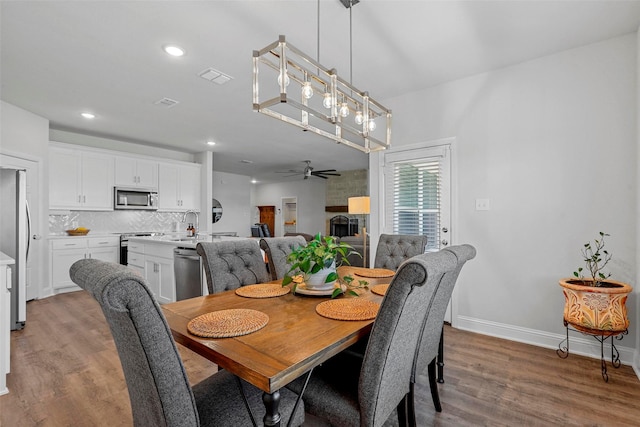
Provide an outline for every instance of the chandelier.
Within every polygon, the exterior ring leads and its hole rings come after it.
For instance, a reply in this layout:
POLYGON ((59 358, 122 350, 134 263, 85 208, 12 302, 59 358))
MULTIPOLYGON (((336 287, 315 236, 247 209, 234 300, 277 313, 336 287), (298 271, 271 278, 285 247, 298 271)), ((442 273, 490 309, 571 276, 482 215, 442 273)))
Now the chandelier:
MULTIPOLYGON (((390 147, 391 127, 391 111, 369 96, 368 92, 359 90, 338 75, 336 70, 327 68, 286 41, 285 35, 280 35, 278 40, 259 50, 253 52, 253 110, 275 118, 366 153, 383 150, 390 147)), ((339 0, 349 9, 358 1, 352 0, 339 0)))

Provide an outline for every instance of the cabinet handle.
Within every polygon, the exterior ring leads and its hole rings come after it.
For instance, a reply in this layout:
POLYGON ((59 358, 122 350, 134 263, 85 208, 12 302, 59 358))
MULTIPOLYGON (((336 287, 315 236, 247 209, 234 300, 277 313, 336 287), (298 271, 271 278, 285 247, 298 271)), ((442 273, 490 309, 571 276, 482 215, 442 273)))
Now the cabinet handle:
POLYGON ((75 246, 75 243, 68 243, 66 244, 64 245, 66 246, 75 246))
POLYGON ((98 242, 98 244, 102 245, 110 243, 107 241, 101 241, 103 242, 98 242))
POLYGON ((92 254, 90 254, 92 253, 88 254, 88 258, 91 259, 92 258, 92 254))
POLYGON ((81 195, 78 195, 78 203, 81 203, 81 195))
POLYGON ((83 195, 83 203, 86 203, 86 195, 83 195))

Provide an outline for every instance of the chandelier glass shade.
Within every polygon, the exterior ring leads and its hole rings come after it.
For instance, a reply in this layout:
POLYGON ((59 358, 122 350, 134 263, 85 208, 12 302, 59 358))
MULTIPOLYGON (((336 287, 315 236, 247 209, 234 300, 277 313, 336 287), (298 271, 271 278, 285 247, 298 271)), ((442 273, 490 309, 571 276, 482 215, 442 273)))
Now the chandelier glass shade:
POLYGON ((392 112, 369 96, 368 92, 359 90, 338 75, 335 69, 328 69, 287 42, 283 34, 278 40, 259 50, 253 51, 253 110, 286 122, 366 153, 383 150, 390 147, 392 112))

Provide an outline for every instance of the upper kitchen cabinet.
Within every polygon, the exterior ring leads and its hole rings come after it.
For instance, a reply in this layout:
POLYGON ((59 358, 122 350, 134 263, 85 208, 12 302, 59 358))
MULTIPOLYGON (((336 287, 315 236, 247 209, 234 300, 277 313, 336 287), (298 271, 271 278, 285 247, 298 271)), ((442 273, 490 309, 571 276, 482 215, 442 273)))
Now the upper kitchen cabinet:
POLYGON ((119 156, 115 158, 115 185, 125 187, 141 187, 153 189, 158 189, 158 162, 156 161, 119 156))
POLYGON ((173 211, 200 210, 200 164, 192 164, 160 163, 159 168, 158 205, 160 210, 173 211))
POLYGON ((50 191, 49 200, 50 209, 101 210, 109 210, 113 209, 114 157, 110 155, 79 150, 50 146, 49 187, 50 191))

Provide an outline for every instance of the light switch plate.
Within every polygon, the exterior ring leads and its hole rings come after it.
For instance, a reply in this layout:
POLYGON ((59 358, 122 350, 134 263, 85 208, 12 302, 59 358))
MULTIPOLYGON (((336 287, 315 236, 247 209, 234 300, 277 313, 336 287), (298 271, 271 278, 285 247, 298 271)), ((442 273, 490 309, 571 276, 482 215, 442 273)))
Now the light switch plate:
POLYGON ((490 199, 476 199, 476 210, 479 211, 486 211, 490 210, 490 199))

